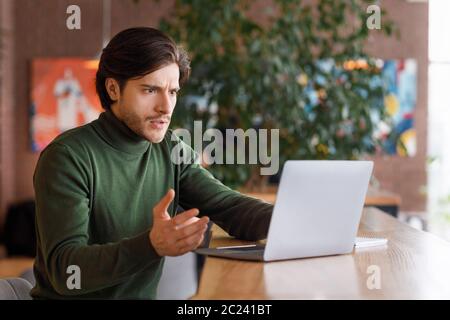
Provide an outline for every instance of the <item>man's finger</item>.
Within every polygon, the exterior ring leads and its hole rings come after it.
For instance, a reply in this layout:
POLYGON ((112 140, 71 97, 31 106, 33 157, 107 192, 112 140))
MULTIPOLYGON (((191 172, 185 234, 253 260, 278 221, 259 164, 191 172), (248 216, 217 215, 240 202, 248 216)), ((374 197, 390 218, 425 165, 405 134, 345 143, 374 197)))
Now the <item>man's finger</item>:
POLYGON ((182 239, 177 242, 177 246, 182 253, 185 253, 196 249, 203 242, 204 238, 204 237, 203 233, 195 233, 189 237, 182 239))
POLYGON ((168 208, 173 200, 175 196, 175 193, 173 189, 169 189, 167 193, 166 194, 154 208, 154 216, 161 217, 166 217, 168 208))
POLYGON ((207 224, 209 220, 208 217, 204 217, 199 220, 198 221, 181 228, 176 231, 176 239, 179 240, 189 237, 194 234, 199 232, 203 233, 205 232, 207 228, 207 224))
POLYGON ((191 218, 196 216, 199 214, 199 210, 195 208, 188 210, 176 215, 172 220, 173 223, 176 227, 176 225, 180 225, 187 221, 191 218))

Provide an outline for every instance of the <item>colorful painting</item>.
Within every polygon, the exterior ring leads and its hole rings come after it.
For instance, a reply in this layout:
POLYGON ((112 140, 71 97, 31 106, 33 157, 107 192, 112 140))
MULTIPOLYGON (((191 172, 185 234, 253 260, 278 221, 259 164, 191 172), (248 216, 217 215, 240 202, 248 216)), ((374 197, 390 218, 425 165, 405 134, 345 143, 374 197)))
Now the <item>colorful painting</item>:
POLYGON ((98 60, 91 60, 76 58, 45 58, 32 60, 31 111, 31 132, 32 150, 38 152, 42 150, 57 136, 65 131, 90 122, 97 119, 102 109, 95 88, 95 76, 98 66, 98 60))
MULTIPOLYGON (((392 126, 385 126, 385 132, 386 140, 383 147, 388 154, 413 157, 416 153, 416 131, 414 127, 414 112, 417 100, 417 62, 413 59, 402 59, 398 60, 385 60, 382 71, 383 79, 386 91, 385 100, 385 106, 388 113, 392 118, 392 126)), ((380 129, 383 130, 383 125, 380 129)))
MULTIPOLYGON (((416 131, 414 127, 414 111, 416 107, 417 99, 417 62, 413 59, 406 59, 386 60, 376 59, 376 66, 381 73, 381 77, 374 77, 372 83, 375 86, 383 86, 385 92, 384 99, 384 103, 387 113, 390 117, 388 123, 380 120, 378 114, 373 114, 373 121, 378 124, 374 134, 374 138, 383 142, 383 151, 388 154, 409 157, 415 156, 417 148, 416 143, 416 131)), ((327 79, 322 75, 318 74, 313 81, 309 81, 305 74, 300 74, 297 80, 300 84, 304 86, 306 94, 308 100, 305 105, 305 109, 310 117, 310 121, 314 121, 316 114, 311 112, 319 102, 321 96, 326 96, 326 91, 322 89, 317 91, 314 87, 315 84, 325 87, 327 79)), ((345 77, 341 72, 341 68, 336 66, 332 59, 317 61, 317 68, 324 73, 328 74, 332 73, 334 77, 339 78, 341 82, 347 81, 345 77)), ((363 59, 357 60, 348 60, 343 65, 343 69, 350 71, 356 69, 365 69, 369 68, 367 61, 363 59)), ((352 128, 352 123, 346 127, 344 127, 342 135, 347 134, 351 134, 352 128)))

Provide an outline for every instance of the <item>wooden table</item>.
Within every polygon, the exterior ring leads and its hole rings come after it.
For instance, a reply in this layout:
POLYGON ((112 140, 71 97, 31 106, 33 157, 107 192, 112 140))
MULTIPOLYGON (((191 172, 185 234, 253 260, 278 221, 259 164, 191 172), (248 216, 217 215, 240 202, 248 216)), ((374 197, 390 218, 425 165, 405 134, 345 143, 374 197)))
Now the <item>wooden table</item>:
MULTIPOLYGON (((391 215, 396 216, 398 215, 398 210, 401 204, 401 200, 400 196, 392 192, 372 187, 369 187, 367 193, 365 200, 365 206, 373 206, 391 214, 391 215)), ((243 190, 240 191, 245 194, 265 201, 271 203, 275 203, 276 197, 277 188, 271 186, 267 188, 266 192, 250 192, 243 190)))
POLYGON ((26 257, 14 257, 8 258, 0 259, 0 279, 2 278, 19 277, 22 273, 28 269, 33 267, 34 259, 26 257))
MULTIPOLYGON (((241 261, 210 257, 206 259, 197 294, 193 299, 436 299, 450 299, 450 244, 431 234, 416 230, 375 208, 365 208, 357 235, 387 237, 389 242, 387 247, 368 248, 354 250, 352 254, 266 263, 241 261), (380 289, 369 289, 367 281, 373 286, 376 271, 379 270, 380 289)), ((211 246, 245 244, 246 242, 230 238, 222 231, 215 227, 211 246)))

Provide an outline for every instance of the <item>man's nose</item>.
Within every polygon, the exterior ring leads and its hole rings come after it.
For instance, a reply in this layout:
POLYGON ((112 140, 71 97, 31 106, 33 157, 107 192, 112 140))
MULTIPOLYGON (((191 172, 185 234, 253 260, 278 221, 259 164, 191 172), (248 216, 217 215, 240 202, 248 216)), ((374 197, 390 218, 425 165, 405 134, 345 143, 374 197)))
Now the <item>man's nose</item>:
POLYGON ((171 110, 172 108, 171 101, 169 93, 162 93, 160 99, 159 98, 158 112, 162 114, 170 114, 172 110, 171 110))

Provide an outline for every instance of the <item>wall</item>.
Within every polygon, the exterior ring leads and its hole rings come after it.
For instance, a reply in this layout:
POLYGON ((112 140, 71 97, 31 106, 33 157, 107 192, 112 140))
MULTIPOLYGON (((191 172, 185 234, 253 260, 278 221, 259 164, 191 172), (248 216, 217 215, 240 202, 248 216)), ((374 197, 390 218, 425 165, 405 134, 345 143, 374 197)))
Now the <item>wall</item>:
POLYGON ((13 142, 14 108, 14 87, 12 82, 14 71, 14 44, 13 5, 13 0, 2 0, 0 3, 0 228, 2 223, 1 214, 6 210, 6 204, 14 200, 15 194, 15 170, 14 162, 15 154, 13 142))
MULTIPOLYGON (((8 86, 1 89, 9 92, 10 98, 2 98, 1 109, 1 162, 2 166, 1 181, 1 204, 4 208, 7 203, 33 197, 32 175, 39 155, 30 151, 28 110, 29 102, 29 61, 35 57, 60 57, 67 56, 96 57, 100 52, 102 41, 102 0, 60 0, 56 1, 38 0, 1 0, 2 4, 9 2, 9 10, 13 10, 13 17, 8 18, 13 30, 14 60, 11 55, 8 64, 15 72, 6 73, 8 86), (66 9, 69 4, 77 4, 81 8, 82 30, 68 30, 65 25, 66 9)), ((402 210, 423 210, 425 206, 425 198, 419 194, 419 187, 426 184, 425 159, 426 152, 427 90, 427 38, 428 16, 427 4, 410 3, 400 0, 391 0, 381 2, 399 26, 402 34, 402 41, 380 38, 375 31, 368 44, 369 50, 375 55, 384 58, 413 57, 419 61, 419 94, 416 114, 418 137, 418 155, 410 159, 386 157, 375 157, 376 164, 375 174, 385 188, 400 194, 404 200, 402 210)), ((153 1, 112 0, 111 5, 112 26, 110 31, 113 35, 124 28, 141 25, 148 26, 155 26, 162 15, 169 13, 174 1, 153 1)), ((4 209, 0 214, 0 227, 3 220, 4 209)), ((253 10, 263 10, 258 5, 253 10)))
POLYGON ((427 119, 428 97, 428 3, 409 3, 405 1, 392 0, 381 2, 383 7, 387 10, 390 17, 394 20, 398 27, 401 35, 401 39, 391 38, 387 39, 379 36, 376 32, 372 32, 373 36, 369 40, 367 48, 374 55, 383 58, 415 58, 418 63, 418 91, 417 104, 414 116, 417 135, 417 153, 415 157, 407 158, 402 157, 380 156, 374 157, 375 163, 375 176, 380 181, 383 188, 399 194, 402 199, 401 211, 426 211, 426 196, 420 191, 427 183, 426 165, 427 143, 427 119))

